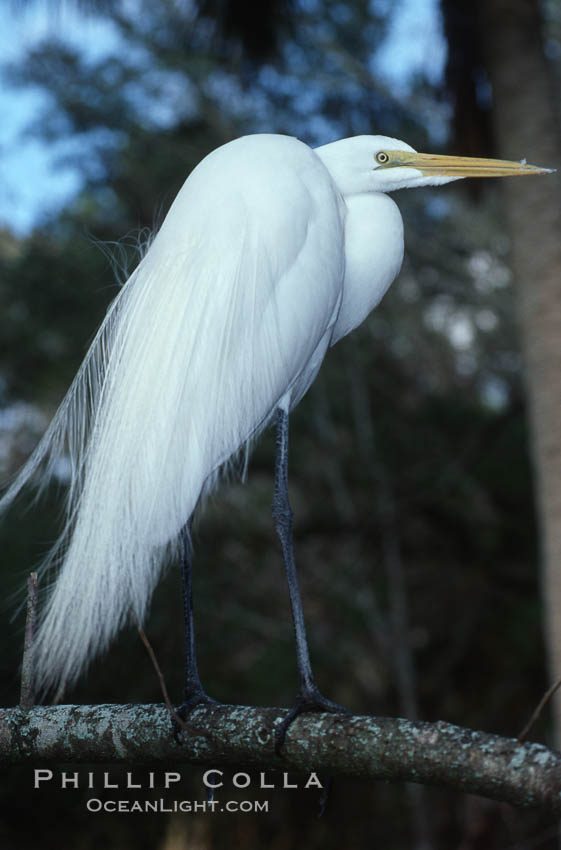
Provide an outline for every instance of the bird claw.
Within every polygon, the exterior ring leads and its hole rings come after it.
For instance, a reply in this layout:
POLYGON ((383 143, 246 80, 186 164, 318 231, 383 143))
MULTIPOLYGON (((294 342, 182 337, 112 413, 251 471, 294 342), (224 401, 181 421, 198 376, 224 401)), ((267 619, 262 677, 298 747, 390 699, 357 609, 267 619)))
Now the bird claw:
POLYGON ((309 691, 299 693, 294 704, 282 721, 275 728, 275 755, 281 755, 281 750, 284 744, 287 731, 298 716, 303 713, 316 712, 318 713, 349 714, 349 710, 342 706, 326 698, 316 688, 309 691))
POLYGON ((177 743, 181 743, 181 733, 183 728, 181 724, 186 722, 188 716, 194 708, 200 705, 219 705, 220 703, 212 697, 208 696, 204 690, 200 688, 189 694, 181 705, 175 708, 172 720, 173 735, 177 743))

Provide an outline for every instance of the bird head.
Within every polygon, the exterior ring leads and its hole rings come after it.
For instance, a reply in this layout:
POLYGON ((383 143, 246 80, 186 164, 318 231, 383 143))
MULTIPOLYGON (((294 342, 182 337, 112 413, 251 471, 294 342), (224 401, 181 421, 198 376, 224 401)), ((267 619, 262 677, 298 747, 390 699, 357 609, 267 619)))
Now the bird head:
POLYGON ((525 160, 515 161, 419 153, 403 141, 383 136, 360 136, 338 141, 315 149, 334 179, 343 195, 361 194, 368 192, 389 192, 397 189, 431 185, 439 185, 468 177, 499 177, 549 173, 555 170, 527 164, 525 160))

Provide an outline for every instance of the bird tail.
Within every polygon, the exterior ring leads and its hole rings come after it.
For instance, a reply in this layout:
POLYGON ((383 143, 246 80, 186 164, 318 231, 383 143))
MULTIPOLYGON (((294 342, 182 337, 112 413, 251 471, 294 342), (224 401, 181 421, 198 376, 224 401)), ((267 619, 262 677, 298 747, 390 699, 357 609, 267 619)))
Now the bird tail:
POLYGON ((196 252, 172 252, 166 242, 160 250, 157 239, 115 299, 77 375, 45 435, 0 502, 0 513, 6 510, 24 486, 40 472, 43 487, 62 458, 69 458, 71 471, 64 531, 41 567, 58 570, 40 617, 34 662, 38 692, 71 686, 93 656, 107 648, 112 638, 132 615, 142 622, 161 569, 177 547, 181 531, 200 499, 214 485, 221 467, 250 435, 241 433, 234 420, 224 427, 224 404, 233 406, 232 394, 223 387, 225 402, 207 374, 217 374, 226 356, 219 341, 232 336, 227 326, 220 327, 219 318, 207 315, 213 295, 203 268, 197 269, 196 252))

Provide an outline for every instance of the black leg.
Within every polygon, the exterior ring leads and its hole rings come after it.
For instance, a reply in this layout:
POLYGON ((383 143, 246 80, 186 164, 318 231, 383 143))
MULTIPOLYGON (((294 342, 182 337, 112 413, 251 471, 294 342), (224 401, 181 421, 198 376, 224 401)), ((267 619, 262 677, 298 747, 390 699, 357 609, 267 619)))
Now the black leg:
POLYGON ((346 712, 344 708, 322 696, 315 683, 311 667, 302 605, 296 569, 292 532, 292 513, 288 496, 288 413, 279 407, 277 415, 276 450, 274 493, 272 514, 281 545, 288 586, 296 640, 297 661, 300 684, 296 702, 282 722, 276 727, 275 748, 278 754, 283 743, 289 726, 300 713, 311 711, 346 712))
POLYGON ((181 565, 184 613, 185 639, 185 666, 184 703, 176 710, 184 719, 189 710, 201 702, 216 702, 204 692, 199 676, 196 658, 192 596, 192 554, 191 525, 190 520, 184 527, 181 533, 181 565))

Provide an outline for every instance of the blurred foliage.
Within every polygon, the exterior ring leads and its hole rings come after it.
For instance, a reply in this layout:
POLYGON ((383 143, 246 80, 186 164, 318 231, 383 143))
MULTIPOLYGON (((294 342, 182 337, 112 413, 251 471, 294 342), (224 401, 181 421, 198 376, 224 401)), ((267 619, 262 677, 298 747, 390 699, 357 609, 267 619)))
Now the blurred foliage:
MULTIPOLYGON (((414 661, 409 686, 418 715, 516 736, 546 688, 536 576, 536 539, 517 335, 500 201, 493 186, 486 185, 475 200, 456 187, 398 195, 406 226, 407 257, 400 278, 367 323, 330 353, 319 377, 291 419, 291 485, 297 552, 312 654, 318 682, 325 694, 361 713, 400 714, 408 700, 399 684, 403 657, 414 661), (405 584, 407 617, 396 615, 395 569, 405 584)), ((245 48, 245 24, 228 24, 229 4, 202 4, 196 16, 180 3, 139 1, 111 9, 120 52, 95 60, 56 40, 39 44, 9 76, 12 85, 41 87, 52 100, 30 131, 60 152, 60 163, 80 164, 84 186, 65 210, 48 218, 26 240, 0 235, 1 375, 3 466, 13 472, 68 386, 116 288, 133 264, 147 232, 161 220, 185 176, 210 149, 240 134, 259 131, 290 133, 316 145, 341 136, 377 131, 401 137, 419 149, 431 148, 447 117, 442 95, 421 78, 398 102, 375 72, 374 57, 386 33, 391 3, 313 1, 274 4, 273 36, 261 55, 245 48), (277 27, 277 12, 291 18, 277 27)), ((270 519, 273 437, 269 432, 255 448, 246 485, 231 483, 209 505, 196 530, 195 614, 202 677, 209 694, 228 702, 289 705, 296 687, 292 631, 281 561, 270 519)), ((226 841, 246 847, 410 847, 413 841, 405 789, 342 780, 335 783, 329 815, 318 823, 309 795, 274 792, 269 816, 133 820, 86 815, 75 798, 65 806, 65 822, 56 817, 57 799, 36 792, 33 823, 21 808, 31 786, 28 767, 11 772, 3 787, 6 847, 17 830, 19 847, 46 847, 219 847, 226 841)), ((537 817, 474 799, 426 791, 435 847, 502 847, 510 841, 542 834, 541 848, 550 846, 537 817), (475 823, 481 824, 482 844, 470 843, 475 823)), ((129 629, 66 699, 87 702, 161 701, 157 678, 134 631, 129 629)), ((1 529, 4 596, 9 598, 57 532, 57 488, 52 487, 35 507, 16 506, 1 529)), ((155 595, 147 630, 175 700, 181 701, 182 609, 178 572, 172 568, 155 595)), ((3 621, 3 703, 16 703, 20 625, 3 621)), ((201 798, 200 770, 187 769, 193 798, 201 798)), ((547 723, 542 717, 533 734, 547 741, 547 723)))

